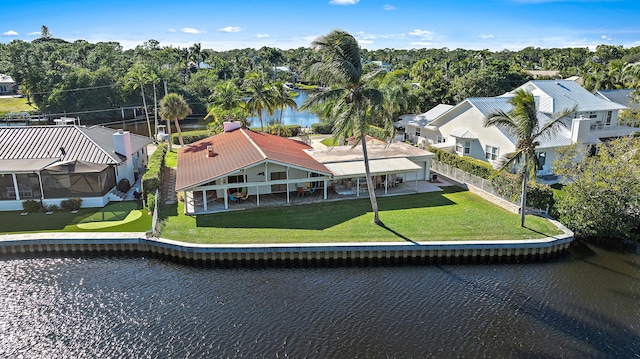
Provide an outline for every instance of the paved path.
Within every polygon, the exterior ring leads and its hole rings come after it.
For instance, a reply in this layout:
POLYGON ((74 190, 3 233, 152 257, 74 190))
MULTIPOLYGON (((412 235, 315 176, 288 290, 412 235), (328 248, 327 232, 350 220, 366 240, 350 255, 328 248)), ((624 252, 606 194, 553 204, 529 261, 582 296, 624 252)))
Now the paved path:
POLYGON ((161 197, 163 201, 167 204, 174 204, 177 200, 177 194, 175 190, 176 176, 176 168, 165 167, 163 170, 163 178, 161 190, 161 197))

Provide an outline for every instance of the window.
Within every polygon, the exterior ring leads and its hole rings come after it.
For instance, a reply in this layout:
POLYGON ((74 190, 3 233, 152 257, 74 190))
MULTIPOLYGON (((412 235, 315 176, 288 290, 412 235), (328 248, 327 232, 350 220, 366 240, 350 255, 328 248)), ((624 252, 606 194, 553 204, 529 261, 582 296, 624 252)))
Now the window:
POLYGON ((446 138, 440 135, 437 135, 437 143, 444 143, 446 142, 446 138))
POLYGON ((589 111, 591 112, 586 112, 585 117, 586 118, 594 119, 597 118, 597 113, 593 111, 589 111))
POLYGON ((545 165, 546 159, 546 152, 540 152, 537 154, 538 164, 537 170, 542 170, 543 166, 545 165))
POLYGON ((499 149, 497 147, 489 146, 491 145, 486 145, 485 148, 485 158, 488 160, 492 161, 496 161, 498 158, 499 153, 499 149))
POLYGON ((611 125, 612 115, 612 111, 607 111, 605 122, 606 127, 611 125))
POLYGON ((456 145, 456 152, 461 153, 468 154, 470 153, 471 141, 466 141, 462 142, 458 142, 456 145))
POLYGON ((420 137, 421 135, 421 129, 420 127, 416 127, 415 133, 416 137, 420 137))

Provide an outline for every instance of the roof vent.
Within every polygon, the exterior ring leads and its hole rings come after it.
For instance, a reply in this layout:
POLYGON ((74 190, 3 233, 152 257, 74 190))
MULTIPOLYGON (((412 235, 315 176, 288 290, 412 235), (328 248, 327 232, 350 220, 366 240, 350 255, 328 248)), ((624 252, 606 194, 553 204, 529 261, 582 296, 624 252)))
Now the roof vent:
POLYGON ((207 148, 207 157, 214 157, 215 155, 214 150, 212 145, 208 145, 207 148))

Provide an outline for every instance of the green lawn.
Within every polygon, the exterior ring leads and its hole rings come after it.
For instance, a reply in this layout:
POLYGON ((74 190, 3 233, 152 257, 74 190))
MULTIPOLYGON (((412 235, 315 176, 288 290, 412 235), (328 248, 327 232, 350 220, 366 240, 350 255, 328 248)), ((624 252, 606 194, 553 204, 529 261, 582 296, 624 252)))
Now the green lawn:
POLYGON ((10 112, 20 112, 24 111, 27 112, 36 110, 36 108, 32 106, 27 104, 27 99, 23 97, 24 98, 0 98, 0 116, 3 116, 10 112))
POLYGON ((49 216, 43 213, 32 213, 22 216, 19 211, 0 212, 0 233, 58 232, 145 232, 151 229, 151 219, 146 210, 141 208, 138 202, 113 202, 102 208, 84 208, 74 214, 69 212, 55 212, 49 216), (128 215, 135 211, 140 212, 133 221, 125 221, 128 215), (84 229, 77 226, 84 226, 89 223, 102 223, 102 226, 88 226, 84 229))
POLYGON ((174 148, 172 151, 167 151, 167 152, 165 156, 165 163, 167 167, 176 168, 177 166, 177 154, 178 150, 174 148))
POLYGON ((454 187, 441 192, 379 198, 380 217, 386 226, 373 225, 369 199, 363 199, 321 203, 309 205, 267 208, 194 216, 184 216, 182 203, 164 207, 161 216, 167 222, 161 237, 195 243, 243 244, 250 243, 288 243, 413 241, 513 239, 525 239, 540 238, 561 233, 555 226, 545 219, 528 215, 526 223, 529 228, 519 228, 519 215, 508 212, 469 192, 454 187))

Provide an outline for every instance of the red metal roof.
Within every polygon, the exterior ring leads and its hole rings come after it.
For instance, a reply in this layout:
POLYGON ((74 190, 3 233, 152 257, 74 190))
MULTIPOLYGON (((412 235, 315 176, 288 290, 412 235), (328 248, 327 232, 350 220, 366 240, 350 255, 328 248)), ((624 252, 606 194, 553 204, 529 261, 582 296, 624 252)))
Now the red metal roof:
POLYGON ((312 148, 301 142, 265 133, 259 133, 244 129, 237 129, 229 132, 224 132, 196 142, 180 149, 178 153, 178 167, 176 179, 176 190, 182 190, 208 182, 247 167, 266 161, 271 161, 330 175, 331 173, 325 166, 314 159, 303 150, 312 148), (208 157, 208 145, 213 147, 214 156, 208 157))

